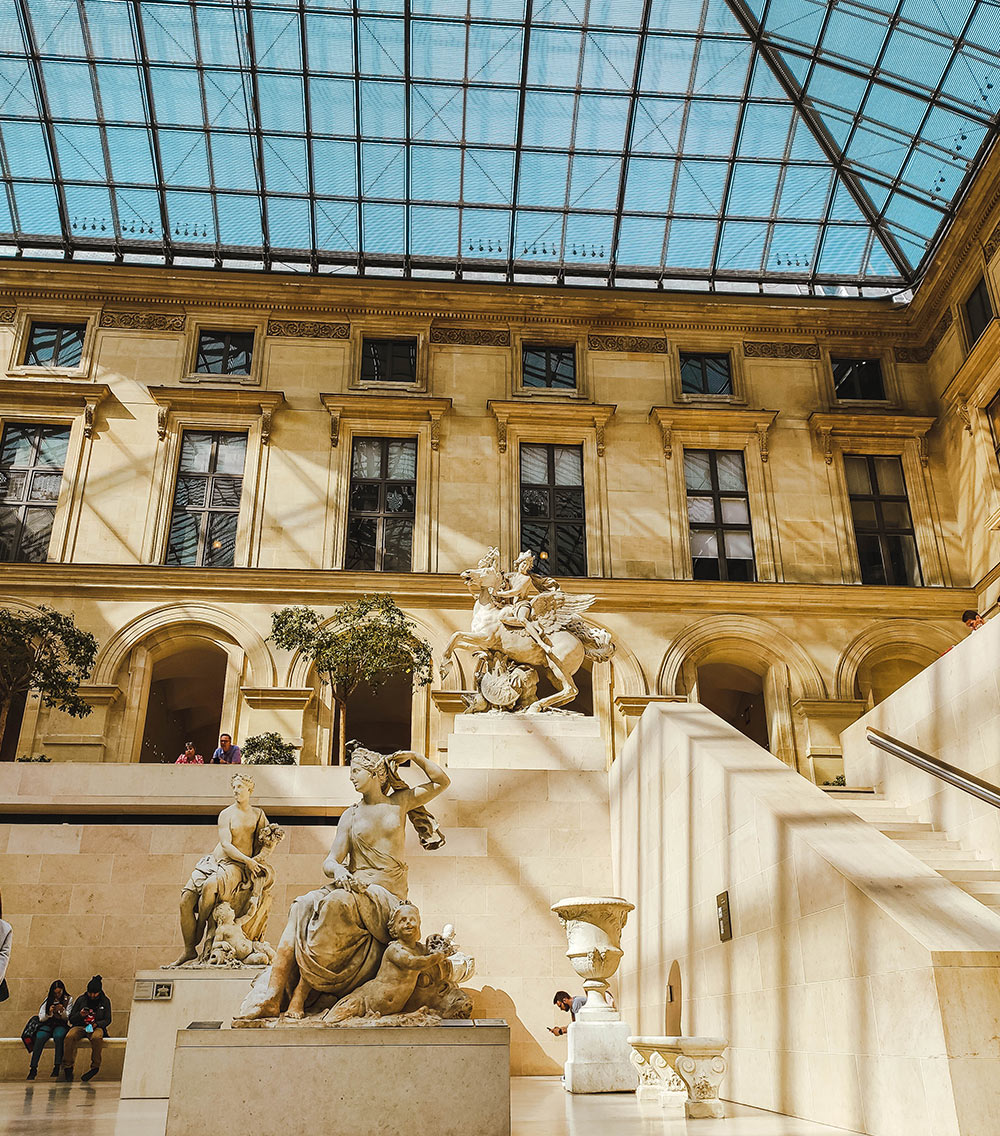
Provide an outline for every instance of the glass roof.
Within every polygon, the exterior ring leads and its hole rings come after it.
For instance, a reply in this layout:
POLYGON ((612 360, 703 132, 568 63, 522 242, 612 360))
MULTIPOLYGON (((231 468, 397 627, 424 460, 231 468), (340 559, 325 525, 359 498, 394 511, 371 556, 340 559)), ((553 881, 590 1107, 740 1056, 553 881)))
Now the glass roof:
POLYGON ((993 0, 57 0, 1 0, 0 13, 0 253, 356 273, 739 289, 786 285, 793 290, 876 292, 913 286, 996 135, 1000 74, 1000 6, 993 0))

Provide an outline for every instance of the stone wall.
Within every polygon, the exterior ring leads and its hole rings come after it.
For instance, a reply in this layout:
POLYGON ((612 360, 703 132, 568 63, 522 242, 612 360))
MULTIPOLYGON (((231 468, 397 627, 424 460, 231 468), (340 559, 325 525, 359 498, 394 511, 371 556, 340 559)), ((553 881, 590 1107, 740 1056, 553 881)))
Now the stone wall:
POLYGON ((637 903, 622 942, 621 1006, 635 1033, 663 1034, 667 982, 681 1001, 681 1032, 730 1038, 730 1071, 722 1092, 732 1100, 878 1136, 983 1136, 995 1130, 1000 1094, 1000 918, 699 705, 649 706, 611 772, 612 847, 615 858, 615 892, 637 903), (729 893, 733 938, 721 943, 716 915, 716 896, 729 893))
MULTIPOLYGON (((473 1010, 477 1017, 505 1017, 511 1024, 511 1065, 513 1075, 558 1074, 565 1055, 565 1039, 552 1037, 545 1028, 562 1018, 551 1004, 554 990, 577 981, 565 955, 565 934, 549 906, 565 896, 610 888, 610 855, 606 775, 600 772, 456 770, 448 794, 432 806, 446 832, 447 844, 440 851, 424 852, 409 832, 410 894, 421 910, 424 934, 453 921, 461 947, 477 959, 477 973, 466 986, 477 991, 473 1010)), ((14 946, 8 977, 12 998, 0 1008, 0 1036, 15 1037, 43 998, 52 979, 60 976, 74 995, 80 992, 92 974, 101 973, 114 1007, 113 1035, 126 1035, 134 972, 170 961, 180 950, 176 900, 196 860, 215 845, 215 827, 210 823, 150 824, 134 813, 113 824, 0 824, 0 878, 5 916, 14 926, 14 946)), ((292 824, 274 857, 277 875, 269 938, 276 943, 292 899, 324 882, 320 865, 333 840, 333 826, 292 824)), ((0 1075, 20 1080, 28 1063, 24 1050, 0 1050, 0 1075)), ((345 769, 327 769, 332 796, 350 802, 345 769)), ((133 771, 105 765, 110 802, 115 774, 133 771)), ((284 808, 313 806, 309 798, 288 796, 284 808)), ((33 775, 51 775, 54 800, 60 769, 32 770, 33 775)), ((189 769, 192 778, 226 773, 215 769, 189 769)), ((258 801, 267 808, 276 792, 273 782, 258 801)), ((206 798, 191 796, 186 807, 202 811, 206 798)), ((271 782, 299 771, 270 769, 271 782)), ((120 794, 124 809, 135 809, 135 798, 120 794)))

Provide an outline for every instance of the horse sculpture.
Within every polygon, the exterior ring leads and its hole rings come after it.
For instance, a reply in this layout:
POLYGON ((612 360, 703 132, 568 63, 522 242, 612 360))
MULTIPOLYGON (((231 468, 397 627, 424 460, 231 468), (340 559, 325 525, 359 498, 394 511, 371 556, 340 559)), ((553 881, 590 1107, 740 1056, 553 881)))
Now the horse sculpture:
POLYGON ((461 649, 476 653, 481 664, 477 672, 477 688, 484 694, 481 678, 498 656, 509 663, 538 668, 547 674, 555 690, 553 694, 539 699, 534 697, 534 683, 527 687, 532 700, 522 707, 530 713, 543 712, 571 702, 579 691, 573 677, 586 658, 599 663, 610 659, 615 649, 609 633, 586 623, 581 616, 595 601, 594 595, 566 595, 553 582, 542 580, 542 587, 531 601, 530 629, 508 625, 513 607, 496 598, 505 589, 507 579, 500 566, 498 549, 491 549, 476 568, 463 571, 461 578, 475 598, 470 631, 455 632, 445 649, 439 669, 443 679, 453 666, 453 651, 461 649))

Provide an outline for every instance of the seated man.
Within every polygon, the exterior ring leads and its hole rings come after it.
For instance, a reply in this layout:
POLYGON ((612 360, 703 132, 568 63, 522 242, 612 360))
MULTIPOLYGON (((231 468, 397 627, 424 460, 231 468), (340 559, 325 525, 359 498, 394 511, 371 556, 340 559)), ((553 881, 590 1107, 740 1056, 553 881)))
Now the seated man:
MULTIPOLYGON (((564 990, 559 990, 554 994, 553 1004, 563 1011, 570 1013, 572 1022, 576 1020, 576 1015, 586 1003, 586 996, 582 995, 572 996, 564 990)), ((565 1035, 568 1031, 566 1026, 547 1027, 550 1032, 557 1036, 565 1035)))
POLYGON ((77 1048, 83 1039, 89 1041, 91 1049, 91 1062, 89 1070, 81 1076, 81 1081, 89 1081, 97 1075, 101 1065, 103 1042, 111 1022, 111 1004, 102 987, 102 976, 96 975, 88 982, 86 994, 74 1000, 69 1017, 70 1028, 64 1040, 63 1069, 65 1082, 72 1081, 77 1048))

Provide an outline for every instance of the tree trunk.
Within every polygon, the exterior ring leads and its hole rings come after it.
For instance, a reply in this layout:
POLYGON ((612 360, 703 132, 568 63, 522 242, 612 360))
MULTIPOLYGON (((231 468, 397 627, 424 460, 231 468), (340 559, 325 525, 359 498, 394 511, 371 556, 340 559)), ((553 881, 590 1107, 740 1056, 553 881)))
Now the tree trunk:
POLYGON ((0 747, 2 747, 3 740, 10 707, 12 700, 12 696, 8 696, 0 705, 0 747))
POLYGON ((346 750, 346 699, 338 698, 336 700, 338 715, 338 757, 337 764, 342 766, 345 764, 346 750))

